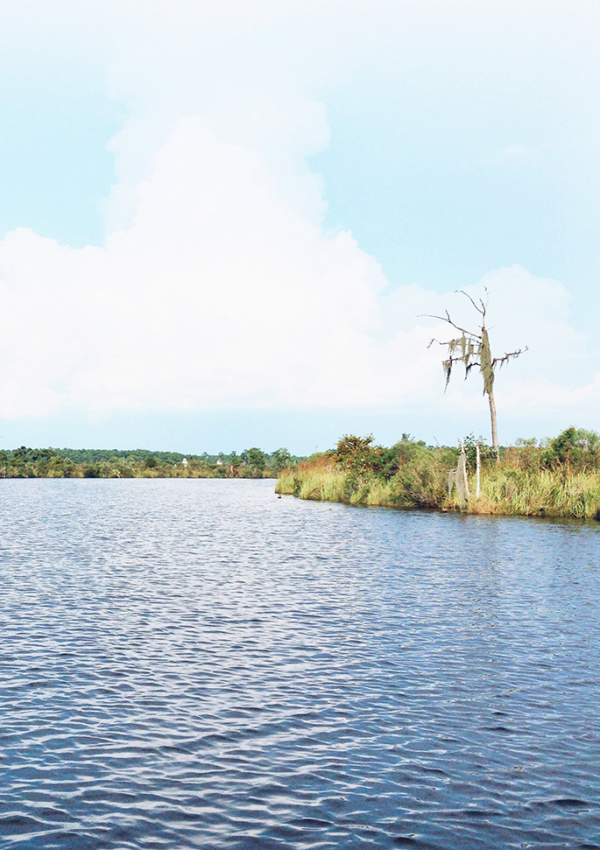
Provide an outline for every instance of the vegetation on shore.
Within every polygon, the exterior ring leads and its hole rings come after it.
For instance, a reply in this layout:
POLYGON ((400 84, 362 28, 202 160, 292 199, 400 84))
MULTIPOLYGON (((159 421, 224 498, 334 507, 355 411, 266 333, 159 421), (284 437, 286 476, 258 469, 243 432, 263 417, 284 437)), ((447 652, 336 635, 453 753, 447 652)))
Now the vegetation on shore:
MULTIPOLYGON (((467 513, 557 517, 600 518, 600 437, 594 432, 570 428, 551 441, 519 440, 515 446, 499 448, 499 454, 472 435, 464 440, 471 492, 467 508, 467 513), (478 442, 481 456, 481 483, 479 498, 475 494, 476 448, 478 442)), ((278 493, 294 495, 301 498, 359 505, 446 510, 459 510, 456 492, 449 492, 449 473, 457 467, 460 448, 427 445, 404 434, 401 440, 390 448, 373 445, 373 439, 347 436, 340 440, 336 450, 313 456, 295 467, 281 471, 276 489, 278 493)))
MULTIPOLYGON (((335 449, 306 458, 294 457, 284 448, 269 455, 254 447, 239 454, 194 455, 166 452, 108 450, 34 449, 24 447, 0 453, 0 478, 278 478, 276 492, 302 498, 360 505, 441 510, 459 510, 457 493, 449 490, 449 475, 457 466, 460 451, 459 447, 429 446, 404 434, 401 440, 389 448, 374 445, 372 437, 344 436, 335 449)), ((467 513, 600 519, 600 437, 594 432, 570 427, 552 441, 519 440, 515 446, 500 447, 499 453, 471 435, 464 440, 470 487, 467 513), (481 483, 479 497, 475 495, 476 444, 481 455, 481 483)))
POLYGON ((187 455, 171 452, 151 452, 144 450, 114 450, 34 449, 23 447, 10 451, 0 451, 0 477, 5 478, 275 478, 281 469, 305 459, 291 456, 287 449, 279 449, 270 455, 255 447, 246 450, 239 455, 235 452, 216 455, 187 455))

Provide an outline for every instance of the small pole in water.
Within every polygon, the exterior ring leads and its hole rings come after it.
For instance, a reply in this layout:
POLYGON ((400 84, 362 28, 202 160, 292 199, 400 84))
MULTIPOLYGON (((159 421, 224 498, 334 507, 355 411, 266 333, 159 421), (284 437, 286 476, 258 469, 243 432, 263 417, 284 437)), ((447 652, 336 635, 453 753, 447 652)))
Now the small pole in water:
POLYGON ((478 441, 476 444, 476 498, 478 499, 480 495, 480 468, 481 464, 480 457, 480 445, 478 441))

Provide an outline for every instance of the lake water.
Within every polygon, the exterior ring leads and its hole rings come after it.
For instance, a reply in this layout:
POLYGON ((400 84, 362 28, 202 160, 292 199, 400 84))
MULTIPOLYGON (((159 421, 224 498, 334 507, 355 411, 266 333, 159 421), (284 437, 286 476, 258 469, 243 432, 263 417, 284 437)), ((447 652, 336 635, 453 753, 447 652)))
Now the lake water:
POLYGON ((359 509, 275 497, 273 481, 163 480, 0 481, 0 845, 4 848, 115 848, 458 848, 599 848, 600 840, 600 525, 359 509))

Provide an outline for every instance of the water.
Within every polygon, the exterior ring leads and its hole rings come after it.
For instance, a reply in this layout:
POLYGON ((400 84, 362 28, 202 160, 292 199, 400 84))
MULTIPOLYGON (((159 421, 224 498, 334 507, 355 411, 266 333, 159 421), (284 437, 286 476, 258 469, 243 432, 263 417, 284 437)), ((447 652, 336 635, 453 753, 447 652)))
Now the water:
POLYGON ((115 848, 461 848, 600 848, 600 526, 356 509, 276 497, 269 481, 128 480, 31 481, 0 483, 0 846, 8 848, 115 848))

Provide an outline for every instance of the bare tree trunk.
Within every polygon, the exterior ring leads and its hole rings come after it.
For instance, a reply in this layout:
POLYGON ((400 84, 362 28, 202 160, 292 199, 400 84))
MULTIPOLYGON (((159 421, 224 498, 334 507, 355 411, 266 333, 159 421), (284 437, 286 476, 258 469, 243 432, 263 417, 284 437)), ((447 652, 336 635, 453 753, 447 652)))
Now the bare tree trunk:
POLYGON ((498 458, 499 456, 499 445, 497 429, 497 417, 493 389, 488 394, 489 403, 491 419, 492 440, 493 446, 496 451, 498 458))
POLYGON ((479 499, 480 495, 480 471, 481 467, 480 446, 478 441, 476 444, 476 498, 479 499))
POLYGON ((466 456, 463 444, 461 442, 461 452, 456 473, 456 484, 459 501, 460 510, 466 510, 468 506, 468 500, 470 495, 469 491, 468 482, 466 462, 466 456))

